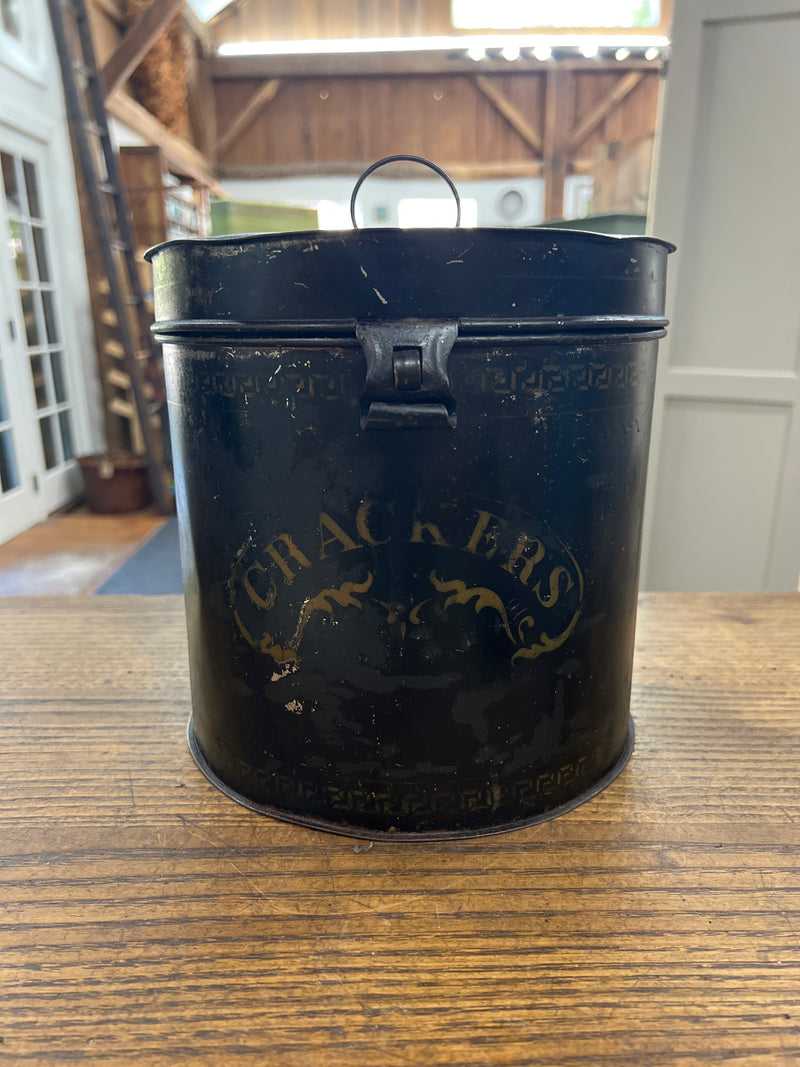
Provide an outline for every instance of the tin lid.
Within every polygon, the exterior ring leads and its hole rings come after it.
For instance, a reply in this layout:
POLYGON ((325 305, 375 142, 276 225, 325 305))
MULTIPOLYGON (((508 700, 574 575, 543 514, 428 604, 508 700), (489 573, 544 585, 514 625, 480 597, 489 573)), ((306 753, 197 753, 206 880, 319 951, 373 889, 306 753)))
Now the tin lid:
POLYGON ((656 325, 640 320, 663 317, 667 255, 674 246, 654 238, 604 236, 576 230, 534 229, 415 230, 373 229, 350 232, 311 232, 169 241, 146 253, 154 268, 154 297, 159 334, 202 322, 273 324, 351 323, 364 320, 449 318, 494 332, 505 323, 544 320, 591 328, 610 318, 608 325, 656 325))
MULTIPOLYGON (((457 320, 460 333, 502 333, 506 331, 564 329, 652 328, 663 326, 666 259, 675 246, 656 238, 610 236, 573 230, 535 228, 361 229, 172 240, 151 249, 145 257, 153 263, 157 336, 224 333, 238 335, 327 332, 352 334, 356 322, 418 319, 457 320)), ((366 175, 398 156, 370 166, 356 185, 350 207, 355 220, 355 196, 366 175)), ((435 165, 417 158, 443 176, 459 201, 450 179, 435 165)))

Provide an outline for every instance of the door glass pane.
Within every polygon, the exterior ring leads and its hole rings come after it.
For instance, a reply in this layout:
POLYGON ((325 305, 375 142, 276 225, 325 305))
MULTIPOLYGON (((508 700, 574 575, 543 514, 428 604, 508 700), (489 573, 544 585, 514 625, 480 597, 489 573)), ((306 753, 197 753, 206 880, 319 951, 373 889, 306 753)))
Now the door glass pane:
POLYGON ((19 484, 14 453, 12 435, 10 430, 0 431, 0 490, 3 494, 14 488, 19 484))
POLYGON ((5 353, 0 352, 0 495, 8 492, 18 486, 19 480, 12 429, 10 423, 11 418, 10 403, 6 390, 2 357, 5 353))
POLYGON ((45 325, 45 330, 48 344, 56 344, 59 340, 58 330, 55 313, 53 292, 44 289, 41 294, 43 306, 45 325))
POLYGON ((27 340, 28 347, 37 347, 40 343, 40 333, 38 320, 36 312, 36 306, 38 303, 38 294, 32 290, 20 290, 20 296, 27 340))
POLYGON ((0 423, 7 422, 10 418, 9 408, 6 398, 3 376, 2 364, 0 362, 0 423))
POLYGON ((30 357, 30 361, 31 371, 34 387, 37 408, 41 409, 48 406, 48 395, 42 356, 37 354, 30 357))
POLYGON ((66 402, 66 392, 62 370, 62 357, 60 352, 56 351, 50 354, 52 377, 56 403, 60 404, 66 402))
POLYGON ((26 238, 26 227, 12 220, 9 225, 10 233, 10 246, 15 265, 16 274, 19 281, 27 281, 31 280, 30 266, 26 238))
POLYGON ((35 226, 32 229, 33 240, 39 281, 46 283, 50 281, 50 274, 46 248, 44 231, 41 227, 35 226))
POLYGON ((19 40, 21 39, 21 29, 19 13, 19 0, 0 0, 0 17, 3 31, 7 34, 19 40))
POLYGON ((29 161, 23 161, 23 170, 27 192, 28 206, 28 214, 33 218, 42 218, 38 186, 38 182, 35 165, 29 161))
POLYGON ((50 416, 40 419, 39 423, 45 460, 45 465, 47 469, 51 469, 59 464, 54 431, 54 417, 50 416))
POLYGON ((2 151, 0 156, 5 194, 9 212, 20 214, 22 207, 14 157, 2 151))
POLYGON ((59 422, 61 434, 63 456, 65 462, 74 458, 74 451, 72 442, 71 419, 70 412, 66 410, 59 412, 59 422))

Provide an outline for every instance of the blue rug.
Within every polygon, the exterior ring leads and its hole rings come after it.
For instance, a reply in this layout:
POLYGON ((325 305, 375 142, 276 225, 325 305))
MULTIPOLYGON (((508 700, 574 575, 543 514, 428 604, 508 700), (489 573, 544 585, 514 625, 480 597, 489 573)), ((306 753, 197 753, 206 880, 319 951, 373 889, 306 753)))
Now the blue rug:
POLYGON ((179 549, 177 518, 173 517, 132 556, 121 565, 95 592, 99 595, 155 595, 182 594, 183 588, 179 549))

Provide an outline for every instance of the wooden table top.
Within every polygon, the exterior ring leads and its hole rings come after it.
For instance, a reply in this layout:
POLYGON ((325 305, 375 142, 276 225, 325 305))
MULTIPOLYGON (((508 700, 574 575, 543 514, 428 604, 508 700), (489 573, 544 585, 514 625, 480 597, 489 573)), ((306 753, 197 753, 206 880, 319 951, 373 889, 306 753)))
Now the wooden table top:
POLYGON ((360 842, 282 823, 242 809, 214 789, 194 767, 184 742, 189 696, 182 602, 179 598, 1 599, 0 776, 0 1061, 9 1062, 255 1063, 292 1067, 657 1065, 798 1064, 800 1057, 800 595, 644 595, 640 602, 632 708, 637 726, 636 750, 624 773, 602 794, 557 820, 492 838, 425 844, 360 842))

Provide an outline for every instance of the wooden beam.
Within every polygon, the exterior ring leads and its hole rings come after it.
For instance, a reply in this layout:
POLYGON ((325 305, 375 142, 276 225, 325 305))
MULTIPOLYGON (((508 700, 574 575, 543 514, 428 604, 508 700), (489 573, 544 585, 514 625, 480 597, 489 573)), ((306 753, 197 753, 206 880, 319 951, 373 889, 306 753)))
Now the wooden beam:
POLYGON ((592 160, 588 158, 581 159, 574 159, 570 161, 568 169, 570 174, 577 175, 591 175, 593 166, 592 160))
MULTIPOLYGON (((238 0, 227 0, 217 12, 208 20, 209 26, 213 26, 232 6, 239 6, 238 0)), ((667 0, 667 2, 671 2, 671 0, 667 0)), ((662 3, 666 1, 662 0, 662 3)))
MULTIPOLYGON (((275 164, 219 165, 219 175, 222 180, 264 180, 280 178, 346 176, 352 176, 354 180, 369 166, 369 162, 324 161, 320 162, 290 162, 275 164)), ((485 163, 439 162, 455 182, 489 179, 506 179, 510 180, 537 177, 542 173, 542 163, 536 160, 485 163)), ((419 178, 421 173, 418 166, 399 163, 386 170, 384 177, 396 179, 419 178)), ((588 161, 584 161, 585 173, 589 167, 588 161)))
POLYGON ((101 76, 105 89, 105 94, 107 98, 126 81, 152 47, 174 16, 182 9, 184 0, 152 0, 149 6, 139 18, 129 25, 115 51, 104 65, 101 76))
POLYGON ((187 3, 183 9, 184 23, 200 44, 203 57, 208 57, 211 53, 213 48, 211 39, 207 24, 202 21, 195 13, 190 4, 187 3))
POLYGON ((216 102, 214 87, 209 74, 209 60, 201 55, 196 57, 194 76, 187 84, 187 102, 194 143, 209 160, 215 158, 217 137, 216 102))
POLYGON ((544 150, 543 156, 545 183, 545 221, 553 221, 563 218, 564 183, 569 169, 568 143, 569 139, 570 99, 574 83, 567 72, 558 66, 547 73, 545 104, 544 150))
POLYGON ((91 0, 94 7, 101 11, 112 20, 119 25, 123 25, 125 21, 124 13, 121 0, 91 0))
MULTIPOLYGON (((186 3, 183 13, 185 24, 190 31, 200 42, 205 56, 210 56, 213 50, 208 24, 203 22, 194 12, 190 5, 186 3)), ((124 27, 126 23, 122 0, 89 0, 89 4, 102 12, 119 26, 124 27)))
POLYGON ((282 85, 281 79, 270 79, 263 84, 255 91, 229 128, 217 142, 215 155, 218 160, 225 156, 230 149, 235 145, 260 114, 274 98, 282 85))
POLYGON ((478 75, 471 80, 477 89, 537 156, 541 157, 543 153, 543 143, 538 131, 531 125, 514 104, 509 101, 496 86, 492 84, 490 79, 482 75, 478 75))
POLYGON ((161 147, 170 168, 178 175, 187 177, 209 188, 214 195, 225 197, 225 192, 212 175, 211 167, 207 159, 189 142, 167 130, 165 126, 148 111, 123 92, 117 91, 106 103, 107 110, 115 118, 143 138, 148 143, 161 147))
POLYGON ((640 71, 631 71, 619 80, 613 88, 590 112, 571 133, 569 143, 572 150, 576 149, 622 102, 639 84, 645 75, 640 71))
POLYGON ((455 162, 445 168, 447 173, 457 182, 503 179, 512 180, 539 177, 542 172, 542 165, 540 160, 479 163, 471 163, 455 162))
POLYGON ((455 56, 450 52, 431 52, 413 53, 378 53, 278 56, 214 56, 212 63, 213 78, 284 78, 420 74, 449 75, 502 74, 506 75, 533 74, 543 75, 554 68, 587 73, 620 73, 631 70, 658 71, 663 66, 660 60, 627 59, 623 61, 581 58, 542 62, 524 57, 511 63, 503 59, 488 58, 477 63, 464 55, 455 56))

